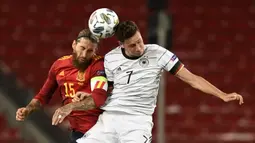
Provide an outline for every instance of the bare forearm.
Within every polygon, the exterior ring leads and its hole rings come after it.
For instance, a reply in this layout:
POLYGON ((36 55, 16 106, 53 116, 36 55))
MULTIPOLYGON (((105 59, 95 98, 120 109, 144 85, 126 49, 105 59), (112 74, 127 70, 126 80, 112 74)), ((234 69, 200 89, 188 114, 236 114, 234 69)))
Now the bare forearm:
POLYGON ((92 96, 88 97, 85 99, 79 102, 75 102, 68 104, 72 109, 73 110, 88 110, 95 109, 96 107, 96 105, 92 97, 90 97, 92 96))
POLYGON ((191 86, 205 93, 213 95, 219 97, 221 97, 226 94, 219 89, 203 78, 199 76, 196 76, 195 74, 195 80, 196 80, 195 84, 192 84, 191 86))
POLYGON ((39 100, 37 99, 32 99, 31 102, 25 107, 30 111, 28 112, 32 112, 40 109, 41 108, 41 104, 39 100))

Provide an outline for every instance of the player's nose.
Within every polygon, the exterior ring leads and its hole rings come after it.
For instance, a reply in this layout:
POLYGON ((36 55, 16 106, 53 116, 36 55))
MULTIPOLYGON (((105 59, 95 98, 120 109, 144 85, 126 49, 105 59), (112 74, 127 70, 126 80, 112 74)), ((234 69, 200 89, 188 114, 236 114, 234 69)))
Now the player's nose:
POLYGON ((82 50, 81 57, 84 58, 85 58, 87 53, 85 50, 83 52, 82 50))
POLYGON ((136 53, 137 52, 141 53, 142 51, 142 47, 138 45, 136 49, 136 53))

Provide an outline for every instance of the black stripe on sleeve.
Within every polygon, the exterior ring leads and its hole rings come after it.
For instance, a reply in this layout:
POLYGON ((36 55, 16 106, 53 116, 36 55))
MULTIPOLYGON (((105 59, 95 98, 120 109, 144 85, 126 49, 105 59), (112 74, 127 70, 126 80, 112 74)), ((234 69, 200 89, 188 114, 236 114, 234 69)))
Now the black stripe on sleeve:
POLYGON ((111 96, 112 94, 113 87, 114 83, 113 81, 108 81, 108 87, 107 96, 111 96))
POLYGON ((108 81, 108 87, 113 87, 114 83, 113 81, 108 81))
POLYGON ((183 68, 183 65, 179 60, 172 68, 169 72, 174 75, 181 69, 182 66, 183 68))

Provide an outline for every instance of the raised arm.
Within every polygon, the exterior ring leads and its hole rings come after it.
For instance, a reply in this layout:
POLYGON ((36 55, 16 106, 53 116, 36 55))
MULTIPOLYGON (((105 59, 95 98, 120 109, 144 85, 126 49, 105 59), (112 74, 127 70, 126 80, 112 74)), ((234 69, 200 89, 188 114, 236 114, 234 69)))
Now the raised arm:
POLYGON ((33 112, 40 109, 43 105, 49 102, 52 96, 56 89, 57 89, 58 85, 56 81, 55 75, 54 64, 53 65, 50 70, 47 78, 43 86, 40 91, 30 102, 26 107, 19 108, 16 113, 16 120, 20 121, 24 121, 26 117, 32 113, 33 112))
POLYGON ((236 93, 230 93, 228 94, 222 91, 212 84, 206 80, 202 77, 194 74, 192 73, 184 67, 183 68, 179 70, 176 74, 176 78, 177 77, 194 88, 199 90, 203 92, 208 94, 213 95, 225 101, 226 102, 234 100, 239 100, 239 103, 240 105, 244 103, 243 100, 242 96, 236 93))

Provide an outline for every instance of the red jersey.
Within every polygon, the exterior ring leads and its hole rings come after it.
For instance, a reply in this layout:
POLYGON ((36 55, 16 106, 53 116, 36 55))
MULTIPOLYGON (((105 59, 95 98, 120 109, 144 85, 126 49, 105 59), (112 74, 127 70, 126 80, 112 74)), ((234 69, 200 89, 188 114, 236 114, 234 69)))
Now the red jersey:
MULTIPOLYGON (((72 62, 73 58, 70 54, 70 56, 65 56, 55 61, 51 68, 49 72, 48 77, 40 91, 34 98, 39 100, 41 103, 43 105, 49 102, 53 94, 58 87, 60 89, 60 93, 62 97, 64 105, 72 102, 73 97, 77 91, 81 91, 91 93, 95 103, 99 107, 104 104, 107 97, 106 93, 107 87, 105 86, 106 82, 99 82, 95 83, 98 88, 94 90, 95 86, 91 84, 91 79, 95 79, 95 77, 100 77, 105 76, 104 70, 103 57, 95 56, 90 64, 87 69, 83 72, 79 71, 78 69, 74 67, 72 62), (91 86, 93 86, 93 91, 91 87, 91 86)), ((72 129, 85 133, 87 131, 97 122, 98 116, 102 113, 101 109, 97 108, 92 110, 84 111, 74 111, 67 117, 70 123, 72 129)))

